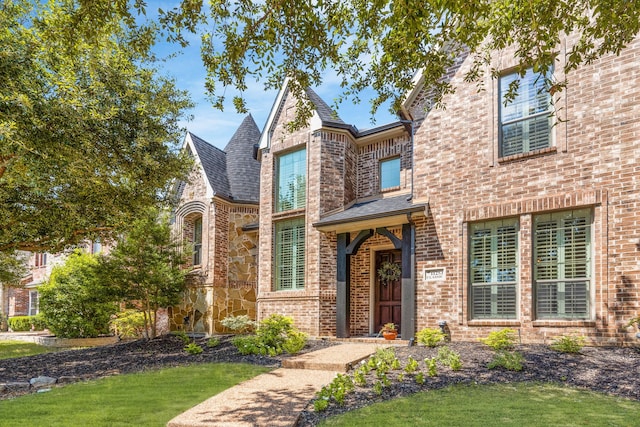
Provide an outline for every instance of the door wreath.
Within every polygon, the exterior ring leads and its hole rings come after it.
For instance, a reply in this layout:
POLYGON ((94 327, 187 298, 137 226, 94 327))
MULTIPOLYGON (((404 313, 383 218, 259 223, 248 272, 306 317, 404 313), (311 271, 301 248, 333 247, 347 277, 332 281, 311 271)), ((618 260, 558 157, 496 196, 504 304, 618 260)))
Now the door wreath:
POLYGON ((377 272, 384 286, 386 286, 390 283, 394 281, 399 279, 401 275, 401 269, 398 264, 393 262, 385 261, 381 265, 377 272))

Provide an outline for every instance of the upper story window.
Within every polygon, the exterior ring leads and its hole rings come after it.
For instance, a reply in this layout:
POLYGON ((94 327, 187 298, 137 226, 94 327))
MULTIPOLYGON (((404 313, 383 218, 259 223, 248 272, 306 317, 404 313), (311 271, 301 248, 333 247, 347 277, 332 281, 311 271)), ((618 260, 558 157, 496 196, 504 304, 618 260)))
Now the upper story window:
POLYGON ((518 238, 518 224, 516 218, 472 224, 470 228, 469 239, 469 270, 471 317, 475 319, 500 318, 515 318, 517 314, 517 282, 518 238))
POLYGON ((102 245, 100 241, 101 240, 95 240, 92 242, 91 253, 94 254, 98 254, 102 252, 102 245))
POLYGON ((39 252, 35 254, 34 265, 36 267, 43 267, 47 265, 47 255, 48 254, 39 252))
POLYGON ((387 159, 379 161, 380 189, 382 191, 393 189, 400 187, 400 157, 396 157, 394 158, 387 159))
POLYGON ((193 245, 193 266, 201 265, 202 261, 202 218, 201 216, 194 219, 193 224, 193 237, 192 241, 193 245))
POLYGON ((535 234, 533 239, 535 300, 536 314, 538 319, 588 319, 590 315, 590 299, 591 263, 591 214, 589 209, 578 210, 538 215, 534 217, 534 230, 535 234))
POLYGON ((280 212, 302 208, 306 206, 306 149, 302 149, 297 151, 281 155, 277 159, 277 178, 276 201, 276 212, 280 212))
POLYGON ((516 73, 509 74, 501 77, 499 82, 500 100, 499 130, 500 134, 500 158, 529 152, 546 148, 551 146, 551 121, 550 110, 551 106, 549 90, 544 75, 536 73, 530 68, 522 78, 516 73), (513 98, 508 89, 517 83, 517 90, 513 98))

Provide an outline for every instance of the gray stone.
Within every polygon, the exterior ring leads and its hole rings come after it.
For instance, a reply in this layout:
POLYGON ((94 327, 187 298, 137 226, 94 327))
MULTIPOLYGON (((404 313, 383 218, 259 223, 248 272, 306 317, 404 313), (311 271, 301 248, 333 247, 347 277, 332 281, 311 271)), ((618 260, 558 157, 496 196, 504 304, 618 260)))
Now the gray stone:
POLYGON ((33 378, 30 381, 30 385, 34 387, 34 388, 38 388, 48 386, 56 383, 58 379, 51 377, 44 376, 41 376, 33 378))
POLYGON ((51 388, 45 388, 37 390, 37 393, 43 393, 51 391, 51 388))

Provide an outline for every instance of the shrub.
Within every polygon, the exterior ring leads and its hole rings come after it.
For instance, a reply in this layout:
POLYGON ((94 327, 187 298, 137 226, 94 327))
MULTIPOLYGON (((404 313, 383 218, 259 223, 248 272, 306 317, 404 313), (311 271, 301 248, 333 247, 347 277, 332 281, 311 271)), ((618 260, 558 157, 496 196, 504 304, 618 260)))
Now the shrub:
POLYGON ((447 365, 454 371, 460 370, 462 367, 462 363, 459 354, 448 347, 443 347, 438 350, 437 360, 446 365, 447 365))
POLYGON ((339 405, 343 405, 345 400, 346 395, 354 390, 354 383, 352 377, 346 374, 338 374, 329 385, 323 387, 316 395, 316 399, 314 402, 314 410, 318 412, 326 410, 330 402, 334 401, 339 405))
POLYGON ((117 312, 117 306, 112 302, 107 290, 100 282, 97 272, 98 263, 95 256, 78 251, 69 256, 64 265, 54 267, 49 281, 38 288, 40 309, 50 330, 59 337, 66 338, 89 338, 109 333, 109 324, 112 315, 117 312))
POLYGON ((437 362, 436 358, 428 358, 424 360, 427 366, 427 370, 428 376, 433 377, 437 376, 437 362))
POLYGON ((245 314, 246 315, 233 316, 229 316, 221 320, 221 324, 235 333, 239 333, 241 334, 248 333, 252 331, 256 328, 257 323, 245 314))
POLYGON ((446 335, 438 328, 425 328, 418 332, 416 336, 418 342, 427 346, 428 347, 435 347, 446 339, 446 335))
POLYGON ((142 338, 145 332, 144 315, 142 312, 132 309, 128 309, 115 314, 112 319, 110 324, 110 328, 113 333, 121 338, 142 338))
POLYGON ((210 337, 206 344, 208 346, 206 347, 212 348, 217 347, 220 343, 220 339, 217 337, 210 337))
POLYGON ((479 340, 486 345, 497 351, 503 350, 507 350, 511 349, 515 346, 516 342, 515 330, 508 328, 506 328, 499 331, 494 331, 490 333, 486 338, 480 338, 479 340))
POLYGON ((32 320, 34 316, 15 316, 10 318, 9 319, 9 327, 12 331, 16 332, 29 331, 31 330, 31 326, 33 322, 32 320))
POLYGON ((202 354, 201 353, 203 352, 203 348, 197 344, 193 342, 187 345, 183 350, 192 355, 202 354))
POLYGON ((175 331, 171 332, 172 334, 173 335, 177 337, 185 344, 189 344, 191 340, 188 335, 184 331, 180 330, 181 331, 175 331))
POLYGON ((515 371, 521 371, 523 367, 524 358, 522 354, 518 352, 513 352, 502 350, 497 352, 491 362, 487 366, 488 369, 493 369, 497 367, 502 367, 508 370, 515 371))
POLYGON ((45 329, 49 329, 45 318, 43 314, 42 313, 38 313, 38 314, 32 317, 32 323, 34 327, 35 330, 40 331, 45 329))
POLYGON ((274 314, 263 320, 257 329, 255 335, 243 336, 238 336, 233 339, 232 343, 237 347, 241 354, 256 354, 274 356, 281 354, 285 351, 294 354, 301 350, 306 344, 307 336, 296 329, 293 325, 293 321, 290 317, 274 314))
POLYGON ((413 357, 409 356, 407 364, 404 369, 406 373, 414 373, 418 368, 418 363, 413 357))
POLYGON ((550 346, 550 348, 556 351, 566 353, 579 353, 582 349, 585 344, 586 340, 585 336, 572 335, 563 336, 557 337, 554 341, 550 346))

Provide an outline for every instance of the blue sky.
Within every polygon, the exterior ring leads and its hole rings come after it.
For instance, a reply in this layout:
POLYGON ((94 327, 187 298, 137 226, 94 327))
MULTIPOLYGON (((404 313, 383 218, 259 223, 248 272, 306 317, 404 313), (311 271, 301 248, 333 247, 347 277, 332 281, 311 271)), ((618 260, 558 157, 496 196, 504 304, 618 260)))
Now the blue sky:
MULTIPOLYGON (((205 93, 204 85, 206 73, 200 57, 200 45, 199 36, 194 35, 189 38, 191 45, 181 50, 178 44, 159 43, 154 51, 161 57, 166 57, 175 52, 180 51, 175 57, 166 61, 161 68, 162 73, 175 78, 178 87, 188 91, 196 107, 189 112, 193 117, 191 121, 183 121, 182 126, 191 132, 220 148, 225 146, 245 116, 236 112, 231 102, 234 93, 227 92, 228 105, 223 112, 213 108, 205 93)), ((369 100, 373 93, 362 93, 360 104, 355 105, 345 102, 338 107, 338 115, 347 123, 355 125, 359 129, 364 129, 394 121, 396 117, 389 113, 386 106, 381 107, 375 115, 376 125, 371 124, 369 100)), ((277 90, 265 91, 263 82, 257 82, 248 80, 249 89, 245 94, 246 104, 258 127, 262 130, 277 94, 277 90)), ((336 76, 327 74, 321 87, 313 88, 329 105, 333 105, 335 99, 340 93, 339 81, 336 76)))

